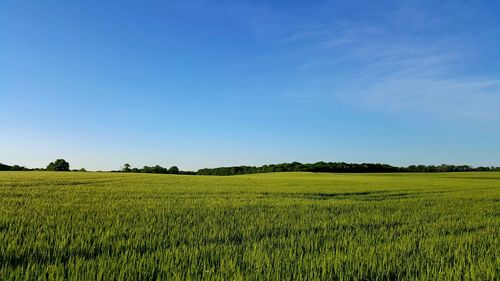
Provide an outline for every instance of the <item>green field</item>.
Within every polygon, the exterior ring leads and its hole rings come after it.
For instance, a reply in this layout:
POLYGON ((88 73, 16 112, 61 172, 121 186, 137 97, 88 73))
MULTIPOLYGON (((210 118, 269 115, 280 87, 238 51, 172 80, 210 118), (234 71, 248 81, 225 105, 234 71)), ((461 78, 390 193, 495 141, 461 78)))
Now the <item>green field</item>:
POLYGON ((500 173, 392 174, 336 174, 280 173, 224 177, 104 173, 39 172, 0 172, 0 280, 54 280, 58 279, 123 280, 500 280, 500 173))

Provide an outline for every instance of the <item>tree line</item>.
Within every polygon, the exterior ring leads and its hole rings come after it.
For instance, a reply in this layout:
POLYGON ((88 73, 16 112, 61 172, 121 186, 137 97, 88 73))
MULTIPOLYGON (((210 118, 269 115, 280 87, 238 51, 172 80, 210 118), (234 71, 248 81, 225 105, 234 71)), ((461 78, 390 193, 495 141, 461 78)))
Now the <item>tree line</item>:
POLYGON ((238 166, 201 169, 197 171, 196 175, 217 175, 219 176, 277 172, 313 172, 336 173, 387 173, 410 172, 455 172, 478 171, 500 171, 500 167, 474 167, 467 165, 449 165, 445 164, 439 165, 413 165, 406 167, 397 167, 386 164, 372 163, 365 163, 359 164, 355 163, 335 162, 325 162, 309 163, 303 164, 299 162, 265 165, 257 167, 255 166, 238 166))
POLYGON ((27 168, 23 166, 15 165, 12 166, 0 163, 0 171, 26 171, 33 170, 28 168, 27 168))
MULTIPOLYGON (((23 166, 15 165, 12 166, 0 163, 0 171, 70 171, 70 163, 63 159, 58 159, 53 162, 49 163, 46 168, 27 168, 23 166)), ((73 171, 87 171, 83 168, 82 168, 78 170, 76 169, 71 170, 73 171)))
MULTIPOLYGON (((410 172, 422 172, 426 173, 439 172, 458 172, 481 171, 500 171, 500 167, 474 167, 467 165, 450 165, 446 164, 438 165, 413 165, 406 167, 397 167, 386 164, 374 163, 365 163, 359 164, 355 163, 335 162, 325 162, 307 163, 293 162, 291 163, 274 164, 259 166, 237 166, 199 169, 197 172, 189 171, 181 171, 176 165, 168 168, 159 165, 151 166, 145 166, 142 168, 134 168, 128 163, 123 166, 121 170, 111 171, 113 172, 136 173, 178 174, 185 175, 215 175, 220 176, 278 172, 312 172, 335 173, 387 173, 410 172)), ((0 163, 0 171, 70 171, 70 163, 63 159, 59 159, 49 163, 46 168, 40 168, 32 169, 17 165, 10 166, 0 163)), ((87 171, 83 169, 71 171, 87 171)))
POLYGON ((190 171, 181 171, 177 166, 173 166, 169 168, 166 168, 159 165, 151 166, 145 166, 142 168, 132 168, 130 164, 126 163, 124 165, 121 170, 117 171, 112 171, 115 172, 136 173, 148 173, 169 174, 186 174, 193 175, 197 173, 190 171))

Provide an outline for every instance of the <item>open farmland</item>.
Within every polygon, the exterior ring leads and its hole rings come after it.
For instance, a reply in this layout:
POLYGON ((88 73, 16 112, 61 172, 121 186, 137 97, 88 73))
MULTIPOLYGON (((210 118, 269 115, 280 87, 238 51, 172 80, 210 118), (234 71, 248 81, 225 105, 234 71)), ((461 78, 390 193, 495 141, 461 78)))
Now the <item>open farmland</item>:
POLYGON ((57 279, 118 280, 404 280, 500 280, 500 173, 386 174, 337 174, 279 173, 224 177, 105 173, 39 172, 0 172, 0 280, 53 280, 57 279))

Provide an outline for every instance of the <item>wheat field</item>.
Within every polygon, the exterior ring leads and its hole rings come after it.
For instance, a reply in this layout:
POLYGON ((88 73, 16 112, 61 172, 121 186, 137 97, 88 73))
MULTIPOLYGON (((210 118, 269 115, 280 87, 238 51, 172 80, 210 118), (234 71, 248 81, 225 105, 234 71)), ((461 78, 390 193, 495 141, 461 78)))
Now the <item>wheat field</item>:
POLYGON ((0 172, 0 280, 500 280, 500 173, 384 174, 341 174, 277 173, 222 177, 79 172, 0 172))

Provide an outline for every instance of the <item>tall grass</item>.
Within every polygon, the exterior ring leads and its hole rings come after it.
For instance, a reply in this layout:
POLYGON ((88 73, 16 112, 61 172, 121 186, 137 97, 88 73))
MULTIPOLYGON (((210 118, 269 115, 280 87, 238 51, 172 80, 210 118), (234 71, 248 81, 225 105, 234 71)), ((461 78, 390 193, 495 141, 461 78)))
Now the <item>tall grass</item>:
POLYGON ((324 174, 290 173, 219 177, 94 173, 2 172, 0 176, 0 280, 297 280, 500 280, 500 173, 406 174, 324 174))

